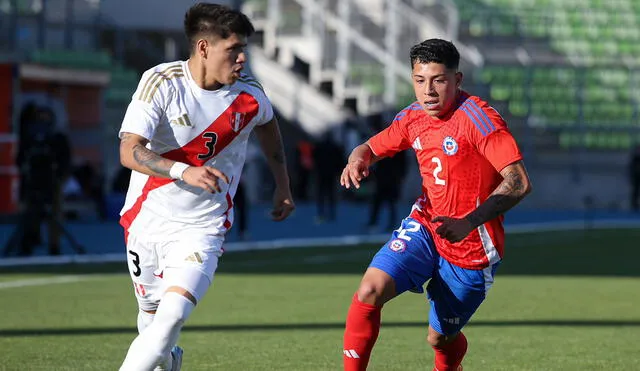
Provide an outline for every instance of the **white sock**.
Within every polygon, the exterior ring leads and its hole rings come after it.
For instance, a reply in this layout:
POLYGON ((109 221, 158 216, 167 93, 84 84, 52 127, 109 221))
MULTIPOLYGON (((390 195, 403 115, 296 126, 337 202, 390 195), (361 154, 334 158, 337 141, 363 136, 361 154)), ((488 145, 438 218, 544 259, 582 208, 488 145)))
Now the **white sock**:
POLYGON ((177 342, 181 329, 185 321, 189 316, 195 306, 189 299, 175 292, 168 292, 162 298, 159 305, 154 319, 132 343, 125 359, 119 371, 153 371, 156 366, 165 367, 167 362, 170 370, 172 360, 170 351, 177 342))
POLYGON ((149 313, 142 310, 139 310, 139 311, 137 319, 137 326, 139 333, 142 333, 146 327, 147 327, 152 323, 155 316, 155 313, 149 313))

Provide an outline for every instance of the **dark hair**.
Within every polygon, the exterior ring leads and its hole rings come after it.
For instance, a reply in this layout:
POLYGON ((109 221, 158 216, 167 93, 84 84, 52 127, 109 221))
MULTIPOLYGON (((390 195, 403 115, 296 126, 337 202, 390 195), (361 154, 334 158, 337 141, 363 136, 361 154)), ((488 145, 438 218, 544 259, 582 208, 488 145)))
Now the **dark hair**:
POLYGON ((206 3, 197 3, 186 12, 184 20, 184 28, 186 36, 192 48, 202 35, 213 36, 223 39, 230 37, 233 33, 249 37, 256 31, 246 15, 227 6, 218 4, 206 3))
POLYGON ((413 46, 410 51, 410 59, 412 68, 417 63, 434 63, 443 64, 448 69, 452 69, 457 70, 459 66, 460 55, 454 44, 448 41, 434 38, 435 39, 429 39, 413 46))

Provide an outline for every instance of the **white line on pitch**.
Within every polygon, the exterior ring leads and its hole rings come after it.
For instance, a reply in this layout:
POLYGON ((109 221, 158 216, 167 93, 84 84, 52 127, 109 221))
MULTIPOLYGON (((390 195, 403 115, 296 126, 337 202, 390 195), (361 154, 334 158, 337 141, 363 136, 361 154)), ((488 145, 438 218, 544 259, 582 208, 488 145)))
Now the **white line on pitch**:
POLYGON ((25 279, 12 281, 0 282, 0 289, 16 288, 32 286, 43 286, 55 284, 71 283, 90 280, 102 278, 107 275, 98 275, 90 274, 88 275, 66 275, 54 277, 46 277, 29 279, 25 279))

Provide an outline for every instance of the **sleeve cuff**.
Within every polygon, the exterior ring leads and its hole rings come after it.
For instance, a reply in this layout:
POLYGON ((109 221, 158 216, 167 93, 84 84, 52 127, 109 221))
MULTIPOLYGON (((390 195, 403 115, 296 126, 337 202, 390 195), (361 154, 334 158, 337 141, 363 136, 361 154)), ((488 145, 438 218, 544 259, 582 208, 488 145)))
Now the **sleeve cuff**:
POLYGON ((523 159, 522 155, 519 155, 509 160, 500 163, 500 166, 496 166, 497 171, 500 172, 505 168, 510 165, 523 159))
POLYGON ((365 144, 369 147, 372 152, 374 156, 379 157, 381 157, 376 151, 372 145, 368 140, 365 144))

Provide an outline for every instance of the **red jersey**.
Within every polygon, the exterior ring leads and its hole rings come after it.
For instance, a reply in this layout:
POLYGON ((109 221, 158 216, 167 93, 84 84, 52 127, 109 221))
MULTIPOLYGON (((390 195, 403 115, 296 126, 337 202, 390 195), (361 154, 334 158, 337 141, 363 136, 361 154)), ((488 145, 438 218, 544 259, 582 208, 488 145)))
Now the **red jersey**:
POLYGON ((416 202, 410 215, 426 227, 432 236, 438 253, 451 263, 466 269, 482 269, 501 260, 504 249, 504 230, 501 216, 483 224, 458 243, 452 243, 434 233, 439 224, 430 222, 436 216, 463 218, 489 197, 503 179, 499 172, 508 165, 522 159, 518 146, 501 115, 479 98, 462 91, 454 109, 441 119, 428 116, 417 101, 398 113, 392 124, 369 140, 369 146, 376 156, 385 157, 413 147, 419 164, 423 194, 416 202))

